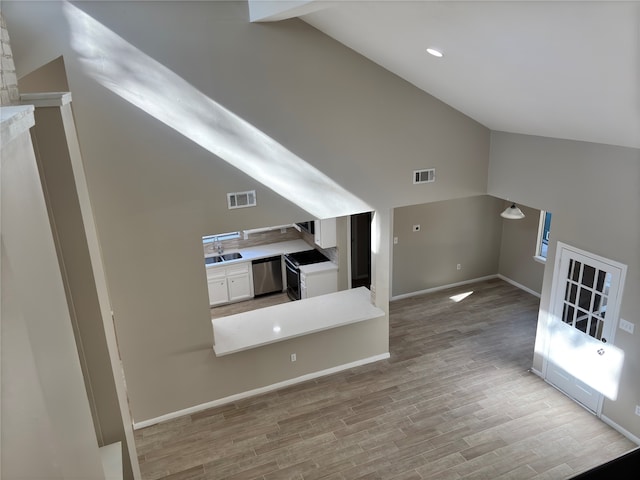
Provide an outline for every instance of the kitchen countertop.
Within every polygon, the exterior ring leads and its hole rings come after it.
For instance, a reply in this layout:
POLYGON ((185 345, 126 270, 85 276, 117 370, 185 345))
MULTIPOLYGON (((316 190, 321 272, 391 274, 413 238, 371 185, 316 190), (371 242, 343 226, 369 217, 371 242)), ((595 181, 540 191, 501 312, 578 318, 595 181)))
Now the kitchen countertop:
POLYGON ((299 265, 299 270, 306 275, 316 273, 332 270, 337 270, 338 266, 334 263, 330 261, 322 262, 313 264, 303 265, 299 265))
POLYGON ((221 356, 337 327, 382 317, 385 315, 384 311, 372 304, 370 291, 365 287, 351 289, 263 308, 212 320, 214 339, 213 348, 216 356, 221 356))
MULTIPOLYGON (((223 254, 238 252, 243 256, 239 259, 229 260, 223 262, 208 264, 206 268, 217 267, 263 258, 300 251, 310 250, 314 248, 303 240, 293 240, 289 241, 281 242, 259 245, 242 249, 225 250, 223 254)), ((219 254, 205 255, 205 258, 216 256, 219 254)))

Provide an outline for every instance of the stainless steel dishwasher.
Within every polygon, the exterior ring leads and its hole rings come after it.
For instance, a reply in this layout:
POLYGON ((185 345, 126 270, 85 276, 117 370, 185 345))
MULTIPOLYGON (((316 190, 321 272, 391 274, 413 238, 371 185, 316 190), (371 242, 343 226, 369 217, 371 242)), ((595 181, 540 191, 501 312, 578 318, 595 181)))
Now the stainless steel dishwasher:
POLYGON ((252 262, 252 268, 254 288, 254 296, 256 296, 283 291, 282 266, 282 257, 280 255, 276 256, 254 260, 252 262))

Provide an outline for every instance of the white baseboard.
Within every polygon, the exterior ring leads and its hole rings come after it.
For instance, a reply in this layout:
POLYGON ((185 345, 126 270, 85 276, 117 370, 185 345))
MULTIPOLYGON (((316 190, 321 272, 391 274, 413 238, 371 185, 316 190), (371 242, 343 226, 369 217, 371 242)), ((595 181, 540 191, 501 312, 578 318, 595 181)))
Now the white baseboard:
MULTIPOLYGON (((598 418, 605 423, 633 442, 640 446, 640 438, 634 435, 630 432, 623 428, 619 425, 606 416, 601 414, 598 418)), ((541 371, 531 368, 530 371, 538 376, 549 385, 557 389, 554 385, 546 381, 543 376, 541 371)), ((567 398, 571 398, 566 395, 566 393, 562 392, 567 398)))
POLYGON ((541 297, 541 294, 511 279, 500 274, 498 274, 497 277, 514 286, 535 296, 539 298, 541 297))
POLYGON ((532 367, 531 369, 530 367, 530 371, 541 378, 544 379, 542 372, 532 367))
POLYGON ((389 352, 377 355, 327 369, 315 372, 298 377, 273 384, 215 400, 160 416, 155 418, 133 423, 134 430, 141 429, 162 422, 201 411, 247 398, 279 389, 321 377, 367 364, 390 358, 389 352))
POLYGON ((620 426, 604 415, 601 415, 600 418, 603 422, 607 424, 627 438, 635 443, 640 446, 640 438, 634 435, 630 432, 620 426))
POLYGON ((431 288, 419 291, 403 294, 397 295, 390 298, 390 301, 394 301, 424 294, 436 292, 442 290, 448 289, 454 287, 475 283, 492 279, 500 277, 498 275, 490 275, 486 276, 477 278, 454 283, 431 288))

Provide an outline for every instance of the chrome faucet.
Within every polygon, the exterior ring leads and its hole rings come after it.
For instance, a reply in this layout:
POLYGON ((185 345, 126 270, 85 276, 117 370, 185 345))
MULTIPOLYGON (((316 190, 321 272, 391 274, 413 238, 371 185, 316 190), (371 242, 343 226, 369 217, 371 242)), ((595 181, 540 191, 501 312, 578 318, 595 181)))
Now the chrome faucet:
POLYGON ((216 248, 218 254, 222 254, 224 250, 223 246, 221 242, 222 241, 218 241, 214 244, 214 248, 216 248))

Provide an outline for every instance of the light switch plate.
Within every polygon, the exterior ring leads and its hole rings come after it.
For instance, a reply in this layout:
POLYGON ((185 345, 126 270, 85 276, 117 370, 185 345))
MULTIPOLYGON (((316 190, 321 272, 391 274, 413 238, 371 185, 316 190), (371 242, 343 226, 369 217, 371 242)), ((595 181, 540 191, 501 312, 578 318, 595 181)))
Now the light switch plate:
POLYGON ((631 334, 635 333, 634 332, 634 327, 635 325, 633 323, 620 318, 619 324, 619 328, 631 334))

